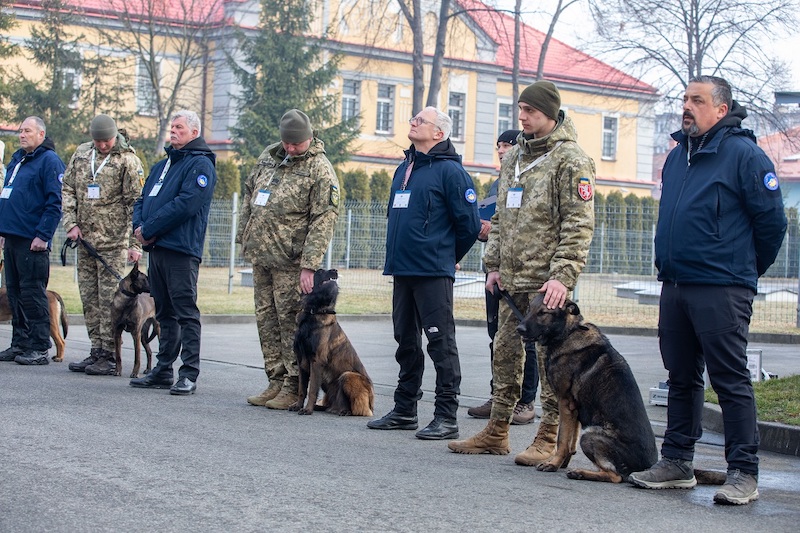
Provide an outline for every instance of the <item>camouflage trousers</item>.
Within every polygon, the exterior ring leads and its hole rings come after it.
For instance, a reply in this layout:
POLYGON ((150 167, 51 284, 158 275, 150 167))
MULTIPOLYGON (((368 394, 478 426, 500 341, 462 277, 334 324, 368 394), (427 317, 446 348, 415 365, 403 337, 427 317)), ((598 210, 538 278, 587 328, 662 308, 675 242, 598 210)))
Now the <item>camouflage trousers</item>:
MULTIPOLYGON (((77 265, 78 282, 87 332, 93 348, 114 351, 114 333, 111 321, 111 309, 113 298, 118 286, 118 279, 97 260, 89 255, 83 246, 79 246, 77 265)), ((127 247, 114 251, 97 251, 105 261, 120 274, 124 275, 127 253, 127 247)))
POLYGON ((270 382, 298 377, 298 370, 293 345, 296 328, 296 317, 301 307, 301 295, 299 291, 299 281, 300 267, 284 269, 272 268, 254 264, 253 271, 255 314, 263 358, 265 371, 270 382))
MULTIPOLYGON (((491 418, 497 420, 511 421, 515 405, 520 401, 526 356, 523 342, 516 328, 520 324, 505 300, 501 300, 499 312, 499 327, 494 339, 494 353, 492 369, 493 375, 493 402, 491 418)), ((537 344, 536 350, 540 384, 540 400, 543 412, 541 422, 545 424, 558 424, 558 402, 547 379, 545 367, 544 349, 537 344)), ((511 296, 517 307, 523 314, 527 313, 531 300, 538 294, 534 292, 513 294, 511 296)))

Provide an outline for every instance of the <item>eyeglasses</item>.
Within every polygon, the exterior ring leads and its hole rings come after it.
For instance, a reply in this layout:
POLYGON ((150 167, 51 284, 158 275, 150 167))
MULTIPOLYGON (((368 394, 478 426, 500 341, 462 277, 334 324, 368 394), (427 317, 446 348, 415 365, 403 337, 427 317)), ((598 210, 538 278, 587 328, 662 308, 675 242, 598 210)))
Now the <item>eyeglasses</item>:
POLYGON ((412 117, 414 118, 409 119, 408 123, 413 126, 417 126, 421 124, 428 124, 438 129, 438 127, 434 122, 430 121, 427 120, 419 116, 412 117))

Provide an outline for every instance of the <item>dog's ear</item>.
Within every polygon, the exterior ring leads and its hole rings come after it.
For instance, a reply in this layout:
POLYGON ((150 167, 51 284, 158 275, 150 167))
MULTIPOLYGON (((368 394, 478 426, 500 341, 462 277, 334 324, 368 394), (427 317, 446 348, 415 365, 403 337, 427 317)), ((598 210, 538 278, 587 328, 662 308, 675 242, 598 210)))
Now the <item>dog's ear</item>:
POLYGON ((580 315, 580 310, 577 304, 571 300, 567 300, 565 306, 565 311, 570 314, 575 315, 580 315))

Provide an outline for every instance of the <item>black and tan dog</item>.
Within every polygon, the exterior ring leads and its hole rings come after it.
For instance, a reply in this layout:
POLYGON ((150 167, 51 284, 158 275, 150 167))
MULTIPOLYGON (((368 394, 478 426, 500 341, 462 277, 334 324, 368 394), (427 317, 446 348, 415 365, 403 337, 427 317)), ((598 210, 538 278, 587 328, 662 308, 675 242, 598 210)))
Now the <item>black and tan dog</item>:
POLYGON ((372 382, 350 341, 336 320, 335 306, 338 293, 337 270, 319 270, 315 271, 313 291, 304 296, 302 311, 298 313, 294 347, 299 369, 299 400, 288 409, 311 415, 316 408, 340 415, 373 416, 374 391, 372 382), (320 388, 325 392, 321 404, 317 406, 317 398, 320 388))
POLYGON ((549 309, 543 304, 543 295, 539 295, 532 301, 528 314, 517 329, 526 341, 537 340, 545 350, 547 378, 558 400, 560 418, 556 451, 550 459, 536 467, 543 471, 554 471, 567 466, 575 450, 581 425, 585 430, 580 439, 582 451, 598 467, 599 471, 577 469, 566 472, 569 478, 620 483, 631 473, 648 469, 657 461, 656 442, 637 383, 627 362, 595 325, 584 322, 578 307, 574 302, 567 300, 563 308, 549 309))
POLYGON ((146 374, 152 369, 152 351, 148 343, 160 334, 160 326, 155 317, 155 304, 150 292, 149 278, 139 270, 137 261, 129 274, 119 282, 118 288, 114 295, 112 303, 111 316, 114 332, 116 370, 115 375, 120 376, 122 366, 121 361, 122 331, 130 332, 134 342, 134 365, 130 378, 138 377, 140 366, 140 358, 141 346, 144 345, 147 358, 146 374))
MULTIPOLYGON (((48 301, 49 315, 49 331, 56 349, 56 354, 52 358, 53 362, 62 362, 65 350, 65 339, 68 333, 68 321, 65 304, 61 296, 57 292, 50 290, 46 291, 48 301)), ((6 288, 0 288, 0 322, 12 321, 12 314, 9 302, 6 288)), ((4 261, 0 261, 0 271, 2 271, 4 261)))

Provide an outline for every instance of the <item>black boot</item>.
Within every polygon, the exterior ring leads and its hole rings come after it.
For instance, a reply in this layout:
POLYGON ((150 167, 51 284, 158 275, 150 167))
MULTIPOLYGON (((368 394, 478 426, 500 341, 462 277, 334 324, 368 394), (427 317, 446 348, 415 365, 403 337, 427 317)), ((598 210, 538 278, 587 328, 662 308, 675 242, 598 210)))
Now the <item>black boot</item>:
POLYGON ((96 362, 86 367, 84 372, 88 375, 116 375, 117 368, 114 354, 106 350, 100 349, 97 360, 96 362))
POLYGON ((70 371, 77 372, 85 372, 85 368, 97 362, 100 349, 98 348, 92 348, 88 357, 83 360, 79 362, 73 362, 69 363, 68 367, 70 371))

